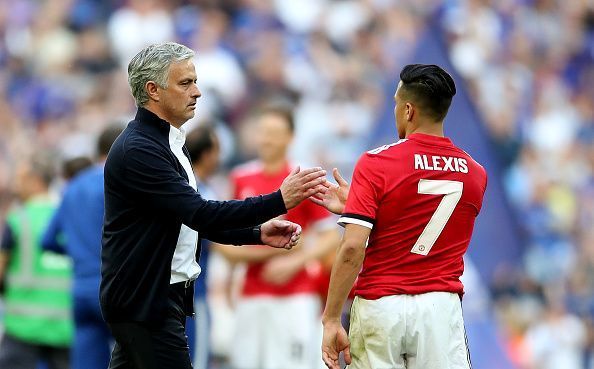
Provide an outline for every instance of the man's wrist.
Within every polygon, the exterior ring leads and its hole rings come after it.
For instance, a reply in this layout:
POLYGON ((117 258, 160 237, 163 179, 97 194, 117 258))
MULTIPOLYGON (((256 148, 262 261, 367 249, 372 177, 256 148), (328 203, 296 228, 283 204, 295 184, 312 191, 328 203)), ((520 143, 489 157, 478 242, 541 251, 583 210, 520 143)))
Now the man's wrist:
POLYGON ((255 240, 259 243, 262 243, 261 232, 261 223, 260 225, 254 226, 252 229, 252 231, 254 239, 255 240))
POLYGON ((337 317, 324 314, 322 317, 322 321, 323 325, 325 325, 331 323, 341 323, 341 319, 340 316, 337 317))

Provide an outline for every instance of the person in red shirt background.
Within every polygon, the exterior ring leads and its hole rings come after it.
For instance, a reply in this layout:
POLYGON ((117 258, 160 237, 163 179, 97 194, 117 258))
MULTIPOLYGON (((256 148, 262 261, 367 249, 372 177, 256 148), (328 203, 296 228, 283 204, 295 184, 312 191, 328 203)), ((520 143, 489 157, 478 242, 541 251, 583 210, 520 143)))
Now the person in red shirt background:
MULTIPOLYGON (((243 250, 239 248, 222 246, 217 249, 232 263, 247 263, 247 269, 239 300, 236 305, 236 332, 231 352, 231 364, 234 369, 312 369, 324 367, 318 353, 322 330, 321 323, 322 302, 319 291, 328 285, 330 262, 325 277, 321 261, 333 256, 340 240, 335 224, 336 218, 324 208, 308 201, 290 210, 283 218, 303 226, 303 243, 292 252, 272 252, 267 248, 243 250)), ((261 110, 256 117, 258 159, 239 166, 232 171, 231 178, 233 198, 240 199, 266 192, 277 187, 294 168, 287 158, 287 152, 293 138, 294 127, 292 110, 283 104, 273 103, 261 110)))
POLYGON ((396 105, 394 111, 400 141, 363 153, 355 168, 350 188, 335 169, 334 174, 340 185, 330 185, 332 191, 311 200, 341 215, 338 223, 345 226, 345 232, 333 266, 327 304, 323 315, 324 333, 321 356, 329 368, 338 369, 340 351, 351 369, 378 368, 471 369, 461 308, 463 286, 459 278, 464 270, 463 257, 469 245, 475 220, 480 211, 487 182, 487 175, 483 167, 443 135, 443 123, 456 89, 452 77, 438 66, 415 64, 403 68, 394 98, 396 105), (356 278, 355 297, 352 308, 349 337, 340 322, 341 309, 356 278))

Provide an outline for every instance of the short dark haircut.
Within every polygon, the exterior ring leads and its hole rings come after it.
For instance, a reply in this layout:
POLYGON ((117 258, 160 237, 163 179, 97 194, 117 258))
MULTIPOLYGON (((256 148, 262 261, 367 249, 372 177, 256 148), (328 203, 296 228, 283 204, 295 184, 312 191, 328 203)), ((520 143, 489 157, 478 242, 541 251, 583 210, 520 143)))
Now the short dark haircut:
POLYGON ((64 179, 69 180, 75 177, 79 173, 85 169, 91 166, 93 163, 91 159, 85 156, 81 156, 65 160, 62 164, 62 175, 64 179))
POLYGON ((216 133, 211 124, 204 124, 194 129, 187 135, 185 144, 189 152, 190 158, 193 163, 199 162, 204 154, 205 153, 213 149, 217 141, 216 133))
POLYGON ((402 82, 401 90, 409 98, 419 105, 425 114, 436 121, 442 121, 445 117, 450 106, 453 97, 456 93, 456 89, 454 81, 451 75, 437 65, 413 64, 404 67, 399 75, 402 82))
POLYGON ((124 128, 122 124, 118 123, 113 123, 104 129, 100 135, 97 141, 97 152, 99 156, 107 156, 111 147, 116 139, 122 132, 124 128))
POLYGON ((288 127, 291 134, 293 134, 295 130, 295 125, 294 121, 293 108, 292 104, 282 101, 274 101, 266 104, 258 111, 259 115, 266 115, 270 114, 279 116, 287 122, 288 127))

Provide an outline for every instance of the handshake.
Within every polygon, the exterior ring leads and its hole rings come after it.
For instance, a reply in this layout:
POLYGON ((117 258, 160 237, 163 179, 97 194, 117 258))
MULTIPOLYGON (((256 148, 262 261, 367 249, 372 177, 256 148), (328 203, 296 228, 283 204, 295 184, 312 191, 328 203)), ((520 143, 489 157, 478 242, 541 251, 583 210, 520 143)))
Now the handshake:
MULTIPOLYGON (((336 168, 333 169, 333 175, 337 184, 332 183, 326 179, 326 171, 319 167, 310 168, 302 170, 297 166, 283 181, 280 188, 284 203, 287 210, 293 208, 303 201, 307 199, 319 205, 324 207, 331 212, 337 214, 341 214, 344 209, 349 190, 349 184, 340 174, 336 168)), ((290 249, 297 244, 301 233, 301 227, 297 224, 288 221, 280 220, 271 220, 261 225, 261 235, 262 243, 273 247, 290 249)))

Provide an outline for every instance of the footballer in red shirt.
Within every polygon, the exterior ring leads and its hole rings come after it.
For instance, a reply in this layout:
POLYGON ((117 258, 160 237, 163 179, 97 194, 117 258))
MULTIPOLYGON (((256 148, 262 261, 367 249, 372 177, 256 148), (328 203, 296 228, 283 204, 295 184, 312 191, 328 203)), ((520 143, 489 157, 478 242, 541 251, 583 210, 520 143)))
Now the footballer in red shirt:
POLYGON ((338 223, 345 226, 345 232, 333 267, 328 298, 323 317, 324 333, 322 348, 323 360, 329 368, 338 369, 338 354, 343 350, 350 369, 376 368, 471 369, 461 308, 462 285, 460 278, 464 270, 463 257, 469 245, 475 220, 480 211, 488 178, 483 167, 443 135, 443 122, 456 91, 454 82, 450 75, 438 66, 414 64, 403 68, 395 98, 395 116, 400 141, 364 153, 356 164, 350 188, 335 170, 335 176, 340 185, 331 185, 332 192, 312 200, 341 215, 338 223), (356 278, 355 299, 353 303, 349 337, 340 322, 340 311, 356 278))
MULTIPOLYGON (((286 213, 284 219, 293 221, 302 226, 304 242, 290 252, 255 246, 249 248, 221 247, 223 253, 229 261, 245 263, 247 268, 241 294, 235 308, 236 333, 231 351, 231 364, 234 369, 315 369, 325 367, 319 356, 319 342, 321 338, 321 319, 322 303, 320 293, 320 280, 324 274, 319 261, 329 254, 333 255, 340 241, 340 235, 335 225, 336 217, 322 207, 308 201, 300 204, 286 213)), ((231 180, 234 198, 241 199, 274 190, 294 168, 287 159, 287 151, 293 137, 292 111, 281 105, 276 104, 266 107, 256 118, 258 160, 241 165, 232 171, 231 180)), ((327 273, 324 286, 328 285, 327 273)))

